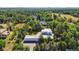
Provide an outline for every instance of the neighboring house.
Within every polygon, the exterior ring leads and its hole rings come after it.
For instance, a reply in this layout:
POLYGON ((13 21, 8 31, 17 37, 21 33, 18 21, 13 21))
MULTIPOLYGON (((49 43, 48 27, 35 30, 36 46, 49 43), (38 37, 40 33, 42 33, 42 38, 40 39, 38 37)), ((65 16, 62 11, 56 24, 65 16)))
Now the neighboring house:
POLYGON ((9 33, 9 31, 5 29, 0 29, 0 37, 6 37, 9 33))
POLYGON ((52 40, 54 35, 55 34, 53 34, 51 29, 50 28, 46 28, 42 30, 41 29, 42 37, 45 38, 49 38, 49 36, 52 40))
POLYGON ((33 15, 32 17, 35 19, 37 19, 37 16, 33 15))
POLYGON ((41 24, 45 26, 47 25, 46 21, 40 21, 40 25, 41 24))

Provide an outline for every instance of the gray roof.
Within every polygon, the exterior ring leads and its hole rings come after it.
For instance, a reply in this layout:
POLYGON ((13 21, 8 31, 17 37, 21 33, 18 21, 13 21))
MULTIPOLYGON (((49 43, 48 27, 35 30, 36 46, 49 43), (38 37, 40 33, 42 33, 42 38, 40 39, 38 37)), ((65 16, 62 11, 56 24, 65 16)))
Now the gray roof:
POLYGON ((24 39, 24 41, 38 41, 39 39, 40 38, 35 35, 26 35, 24 39))

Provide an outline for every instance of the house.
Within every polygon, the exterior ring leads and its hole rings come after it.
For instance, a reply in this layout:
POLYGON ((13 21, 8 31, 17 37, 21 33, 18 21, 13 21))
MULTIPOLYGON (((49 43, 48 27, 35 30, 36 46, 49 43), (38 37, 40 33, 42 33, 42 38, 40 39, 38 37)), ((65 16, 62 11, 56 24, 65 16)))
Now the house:
POLYGON ((35 19, 37 19, 37 16, 33 15, 32 17, 35 19))
POLYGON ((22 45, 27 46, 30 48, 30 51, 33 51, 33 49, 39 41, 39 33, 36 35, 26 35, 24 39, 24 44, 22 45))
POLYGON ((47 25, 46 21, 40 21, 40 25, 41 24, 45 26, 47 25))
POLYGON ((50 28, 46 28, 42 30, 41 29, 42 37, 45 38, 49 38, 49 36, 52 40, 54 35, 55 34, 53 34, 51 29, 50 28))
POLYGON ((24 39, 24 44, 22 45, 27 46, 30 48, 30 51, 33 51, 33 49, 38 43, 40 38, 41 32, 39 32, 35 35, 26 35, 24 39))
POLYGON ((43 38, 48 38, 49 37, 53 39, 53 35, 55 34, 53 34, 51 29, 47 28, 42 30, 40 31, 42 32, 39 32, 35 35, 26 35, 24 38, 24 44, 22 45, 27 46, 30 48, 30 51, 33 51, 33 49, 39 42, 40 37, 42 34, 43 38))
POLYGON ((24 39, 24 43, 38 43, 39 39, 39 37, 35 35, 26 35, 24 39))
POLYGON ((35 35, 26 35, 24 39, 24 43, 38 43, 40 38, 41 35, 43 38, 49 38, 49 36, 52 40, 54 35, 55 34, 53 34, 51 29, 50 28, 46 28, 42 30, 40 31, 42 32, 39 32, 35 35))

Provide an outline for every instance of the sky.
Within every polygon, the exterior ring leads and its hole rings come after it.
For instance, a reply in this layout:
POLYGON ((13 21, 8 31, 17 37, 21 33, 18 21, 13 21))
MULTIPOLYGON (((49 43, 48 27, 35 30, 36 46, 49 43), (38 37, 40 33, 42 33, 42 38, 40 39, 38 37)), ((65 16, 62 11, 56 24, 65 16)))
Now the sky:
POLYGON ((0 7, 79 7, 79 0, 0 0, 0 7))

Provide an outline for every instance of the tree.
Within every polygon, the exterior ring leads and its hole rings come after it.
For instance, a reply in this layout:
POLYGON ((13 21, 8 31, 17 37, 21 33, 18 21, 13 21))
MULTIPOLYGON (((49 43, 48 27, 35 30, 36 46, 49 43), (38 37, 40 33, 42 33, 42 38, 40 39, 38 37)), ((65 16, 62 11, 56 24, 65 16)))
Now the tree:
POLYGON ((27 46, 25 46, 24 49, 24 51, 29 51, 31 49, 27 46))
POLYGON ((0 23, 4 23, 5 21, 5 15, 0 15, 0 23))
POLYGON ((18 51, 23 51, 24 50, 23 45, 24 44, 19 43, 21 44, 15 44, 13 48, 13 50, 18 51))
POLYGON ((37 45, 32 49, 35 51, 40 51, 40 47, 41 46, 37 45))
POLYGON ((53 14, 53 18, 56 19, 57 17, 57 15, 55 14, 53 14))
POLYGON ((10 41, 8 40, 13 40, 14 36, 15 36, 15 32, 10 32, 10 33, 6 38, 5 40, 10 41))
POLYGON ((5 46, 5 41, 2 39, 0 39, 0 51, 1 49, 2 51, 5 46))
POLYGON ((64 51, 66 50, 67 46, 66 42, 62 41, 60 41, 58 45, 59 46, 59 50, 64 51))
POLYGON ((43 43, 41 44, 40 45, 40 51, 46 51, 48 47, 47 48, 47 43, 43 43))
POLYGON ((69 43, 68 44, 68 48, 74 50, 76 50, 78 45, 77 44, 77 43, 74 39, 70 39, 69 43))

